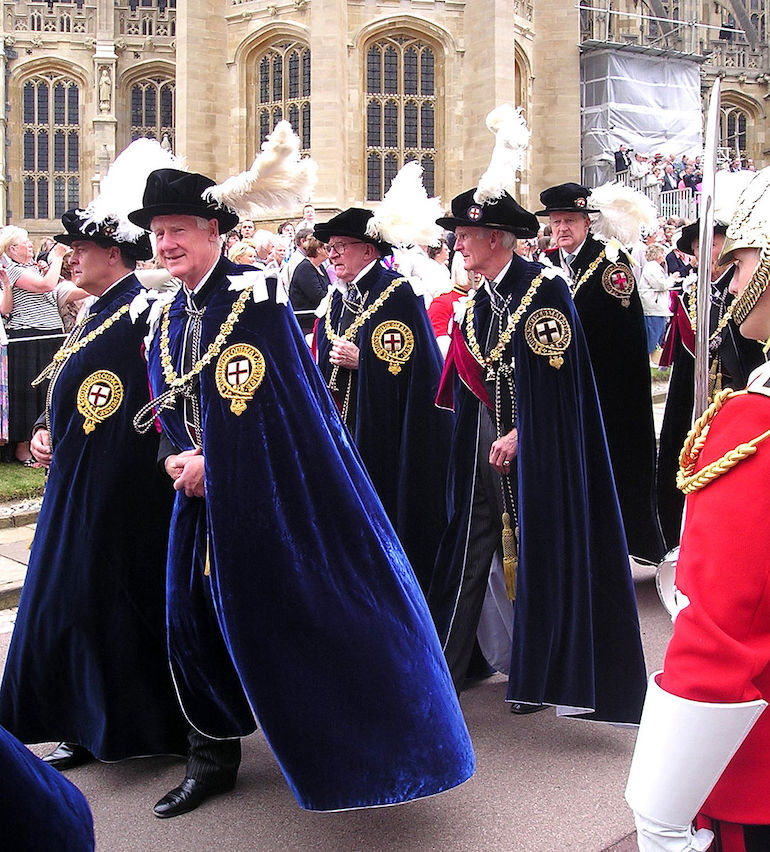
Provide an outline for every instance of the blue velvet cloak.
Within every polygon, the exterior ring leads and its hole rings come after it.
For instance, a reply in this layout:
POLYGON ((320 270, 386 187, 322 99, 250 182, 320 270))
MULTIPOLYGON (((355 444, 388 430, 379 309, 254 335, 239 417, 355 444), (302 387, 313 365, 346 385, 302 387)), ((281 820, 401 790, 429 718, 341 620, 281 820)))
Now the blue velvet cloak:
MULTIPOLYGON (((652 408, 651 383, 643 309, 635 282, 626 307, 621 299, 608 293, 603 284, 603 277, 612 265, 605 258, 574 294, 574 301, 584 332, 590 354, 629 551, 633 555, 655 563, 663 557, 664 547, 657 511, 655 483, 656 461, 656 442, 652 408)), ((605 246, 590 234, 572 264, 577 283, 605 246)), ((631 260, 622 252, 618 262, 631 266, 631 260)), ((558 249, 554 260, 558 265, 558 249)))
POLYGON ((2 849, 6 852, 91 852, 94 848, 94 833, 91 812, 84 795, 59 772, 46 764, 0 726, 0 823, 3 827, 2 849))
MULTIPOLYGON (((503 354, 503 363, 514 365, 518 438, 517 488, 520 541, 508 700, 588 709, 580 718, 602 721, 638 723, 645 692, 645 670, 627 549, 589 357, 579 318, 562 277, 545 277, 503 354), (545 355, 535 354, 524 338, 527 318, 540 308, 555 308, 564 315, 572 331, 572 341, 563 354, 564 364, 557 370, 545 355)), ((430 599, 440 637, 446 636, 466 556, 464 550, 473 497, 478 417, 487 416, 478 397, 456 376, 453 389, 457 412, 450 476, 451 520, 439 553, 430 599)), ((504 295, 512 293, 513 311, 541 267, 516 257, 498 289, 504 295)), ((485 341, 490 321, 490 299, 486 288, 476 293, 474 320, 477 340, 485 341)), ((464 320, 448 353, 447 371, 454 370, 454 347, 464 346, 464 320)), ((504 433, 513 426, 511 410, 504 411, 504 433)))
MULTIPOLYGON (((215 383, 216 360, 202 371, 200 384, 206 499, 176 496, 169 553, 168 624, 172 668, 185 712, 196 727, 212 737, 231 737, 254 729, 252 710, 302 808, 328 810, 396 803, 446 790, 466 780, 475 769, 471 744, 428 610, 413 573, 289 309, 275 301, 274 280, 258 303, 250 298, 226 345, 244 343, 255 347, 265 359, 265 376, 241 415, 234 414, 215 383), (207 531, 209 538, 209 577, 204 572, 207 531)), ((206 351, 239 294, 227 288, 244 270, 223 259, 211 276, 217 281, 202 319, 201 351, 206 351)), ((179 372, 186 318, 184 294, 180 293, 170 308, 170 352, 179 372)), ((159 413, 168 438, 179 448, 191 448, 179 407, 159 413)), ((149 354, 151 382, 156 395, 164 390, 157 333, 149 354)))
MULTIPOLYGON (((100 760, 112 761, 134 756, 166 753, 185 754, 187 726, 174 693, 165 650, 165 557, 173 492, 157 467, 158 433, 139 436, 132 427, 133 413, 150 399, 147 372, 141 349, 146 323, 125 316, 69 358, 52 386, 50 412, 53 457, 0 692, 0 722, 24 742, 68 741, 82 745, 100 760), (76 402, 79 389, 92 373, 107 370, 121 379, 124 396, 118 410, 87 434, 76 402)), ((117 284, 95 304, 83 338, 143 290, 133 274, 117 284)))
MULTIPOLYGON (((348 421, 354 440, 379 497, 396 531, 423 590, 428 588, 439 543, 447 523, 445 494, 453 418, 451 412, 436 409, 434 403, 443 365, 443 360, 422 299, 405 280, 374 314, 362 324, 355 341, 360 348, 359 369, 350 375, 356 383, 355 411, 348 421), (414 335, 414 351, 396 376, 389 372, 389 363, 375 356, 371 336, 378 325, 389 321, 403 322, 414 335)), ((378 263, 357 285, 368 294, 364 303, 365 311, 398 276, 378 263)), ((328 382, 332 372, 329 356, 331 348, 322 319, 317 326, 318 366, 328 382)), ((341 293, 336 290, 332 296, 330 320, 333 330, 338 330, 343 308, 341 293)))

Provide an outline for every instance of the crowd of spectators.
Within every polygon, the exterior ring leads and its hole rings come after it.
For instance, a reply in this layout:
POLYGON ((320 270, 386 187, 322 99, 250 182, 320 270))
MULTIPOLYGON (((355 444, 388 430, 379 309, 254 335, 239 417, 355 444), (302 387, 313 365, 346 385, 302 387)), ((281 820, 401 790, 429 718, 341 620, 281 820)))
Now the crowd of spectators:
MULTIPOLYGON (((686 154, 680 155, 635 151, 622 143, 614 154, 616 175, 627 174, 631 186, 638 189, 644 189, 658 186, 662 192, 678 189, 691 189, 694 193, 699 191, 702 178, 702 159, 700 155, 691 157, 686 154)), ((741 170, 756 171, 753 159, 738 157, 722 163, 721 168, 732 172, 741 170)))

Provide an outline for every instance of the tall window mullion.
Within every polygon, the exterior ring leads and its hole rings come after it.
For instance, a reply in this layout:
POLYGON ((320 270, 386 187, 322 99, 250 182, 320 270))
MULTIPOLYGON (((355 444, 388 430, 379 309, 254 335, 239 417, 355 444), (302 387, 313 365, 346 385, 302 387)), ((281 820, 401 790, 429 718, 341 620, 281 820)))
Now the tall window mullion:
POLYGON ((429 194, 435 194, 435 55, 432 48, 415 38, 406 35, 380 38, 366 49, 366 200, 376 201, 382 198, 399 168, 408 160, 417 160, 424 165, 423 181, 429 194))
POLYGON ((74 81, 56 73, 31 77, 23 84, 22 93, 23 150, 22 171, 22 206, 24 219, 44 219, 60 217, 68 207, 78 206, 79 200, 80 176, 79 144, 80 124, 78 86, 74 81))
POLYGON ((310 97, 311 87, 310 64, 310 51, 308 47, 295 42, 281 42, 272 46, 256 60, 256 120, 261 144, 272 131, 276 123, 283 118, 288 120, 299 137, 302 152, 308 153, 310 148, 310 120, 311 112, 310 97))

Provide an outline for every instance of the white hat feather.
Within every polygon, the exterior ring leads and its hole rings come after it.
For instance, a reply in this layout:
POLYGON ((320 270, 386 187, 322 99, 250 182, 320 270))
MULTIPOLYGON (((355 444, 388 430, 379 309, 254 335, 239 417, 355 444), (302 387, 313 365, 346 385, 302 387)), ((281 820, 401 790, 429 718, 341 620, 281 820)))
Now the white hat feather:
POLYGON ((422 180, 423 168, 417 161, 410 161, 403 166, 393 180, 380 205, 368 222, 366 231, 368 236, 395 246, 421 245, 438 246, 444 230, 435 221, 445 213, 440 198, 428 196, 422 180))
POLYGON ((479 204, 500 199, 506 191, 513 196, 517 178, 516 173, 524 169, 530 136, 521 108, 514 109, 511 104, 505 104, 489 112, 486 121, 487 127, 496 135, 495 143, 488 168, 479 180, 474 199, 479 204))
POLYGON ((273 211, 293 208, 307 201, 311 196, 317 180, 317 164, 310 157, 300 157, 300 141, 288 121, 283 120, 278 123, 262 145, 260 153, 249 170, 228 179, 203 193, 204 200, 211 200, 231 210, 242 218, 256 218, 273 211))
POLYGON ((756 173, 746 170, 732 172, 721 170, 715 173, 714 198, 714 220, 715 224, 729 225, 737 208, 740 197, 743 191, 750 182, 756 173))
POLYGON ((593 189, 587 201, 588 207, 596 209, 600 212, 592 225, 594 235, 606 241, 614 239, 626 247, 639 241, 642 228, 658 228, 657 212, 651 200, 643 193, 630 187, 615 183, 608 183, 593 189))
POLYGON ((158 169, 171 168, 185 170, 184 160, 165 150, 156 139, 139 138, 127 146, 116 158, 101 181, 99 195, 80 213, 80 218, 99 227, 109 220, 116 220, 115 239, 122 242, 134 242, 147 231, 128 221, 127 214, 143 206, 143 194, 149 173, 158 169))

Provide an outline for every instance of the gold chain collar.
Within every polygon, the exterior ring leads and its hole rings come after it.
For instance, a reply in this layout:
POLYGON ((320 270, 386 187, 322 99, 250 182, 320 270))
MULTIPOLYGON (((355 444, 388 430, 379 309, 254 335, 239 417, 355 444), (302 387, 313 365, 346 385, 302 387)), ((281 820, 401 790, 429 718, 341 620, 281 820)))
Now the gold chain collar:
MULTIPOLYGON (((735 304, 735 299, 727 308, 719 322, 715 330, 709 337, 709 344, 713 343, 716 338, 723 330, 732 317, 733 308, 735 304)), ((696 298, 697 288, 692 289, 687 310, 690 324, 692 331, 695 332, 697 327, 697 300, 696 298)))
POLYGON ((596 270, 601 263, 605 258, 605 249, 602 249, 600 253, 594 261, 589 266, 574 286, 570 285, 570 291, 573 297, 573 298, 580 288, 596 270))
POLYGON ((704 445, 712 420, 728 399, 746 394, 747 390, 733 391, 728 389, 718 393, 713 402, 695 423, 688 435, 679 457, 679 469, 676 479, 677 488, 685 494, 690 494, 704 487, 734 467, 741 461, 756 453, 758 445, 770 437, 770 430, 747 442, 739 444, 736 448, 726 453, 720 458, 708 464, 696 473, 694 472, 695 464, 704 445))
POLYGON ((171 303, 165 305, 162 314, 160 344, 160 358, 166 384, 171 388, 177 388, 185 386, 190 380, 196 376, 218 355, 238 321, 252 292, 251 288, 247 288, 241 294, 233 305, 229 314, 220 327, 219 332, 208 348, 206 352, 192 367, 189 372, 181 376, 177 375, 173 367, 170 351, 169 332, 170 321, 169 316, 171 303))
POLYGON ((542 273, 533 279, 528 290, 524 295, 516 310, 510 317, 505 330, 500 336, 496 345, 487 356, 483 355, 477 340, 473 323, 474 315, 474 298, 468 301, 466 312, 466 333, 469 349, 478 363, 490 369, 500 359, 505 348, 509 342, 516 327, 521 318, 531 303, 533 298, 543 279, 542 273))
POLYGON ((325 317, 325 331, 327 339, 332 343, 338 340, 352 341, 359 330, 362 326, 384 303, 397 288, 401 284, 406 281, 406 278, 401 277, 394 280, 366 310, 356 316, 356 318, 353 322, 345 331, 341 336, 332 330, 331 319, 332 301, 330 297, 325 317))
POLYGON ((32 386, 37 386, 56 372, 72 355, 81 350, 106 331, 130 310, 130 302, 122 306, 99 325, 85 336, 70 344, 69 340, 91 320, 96 315, 88 315, 79 322, 73 330, 72 334, 64 343, 55 354, 51 363, 31 382, 32 386))

